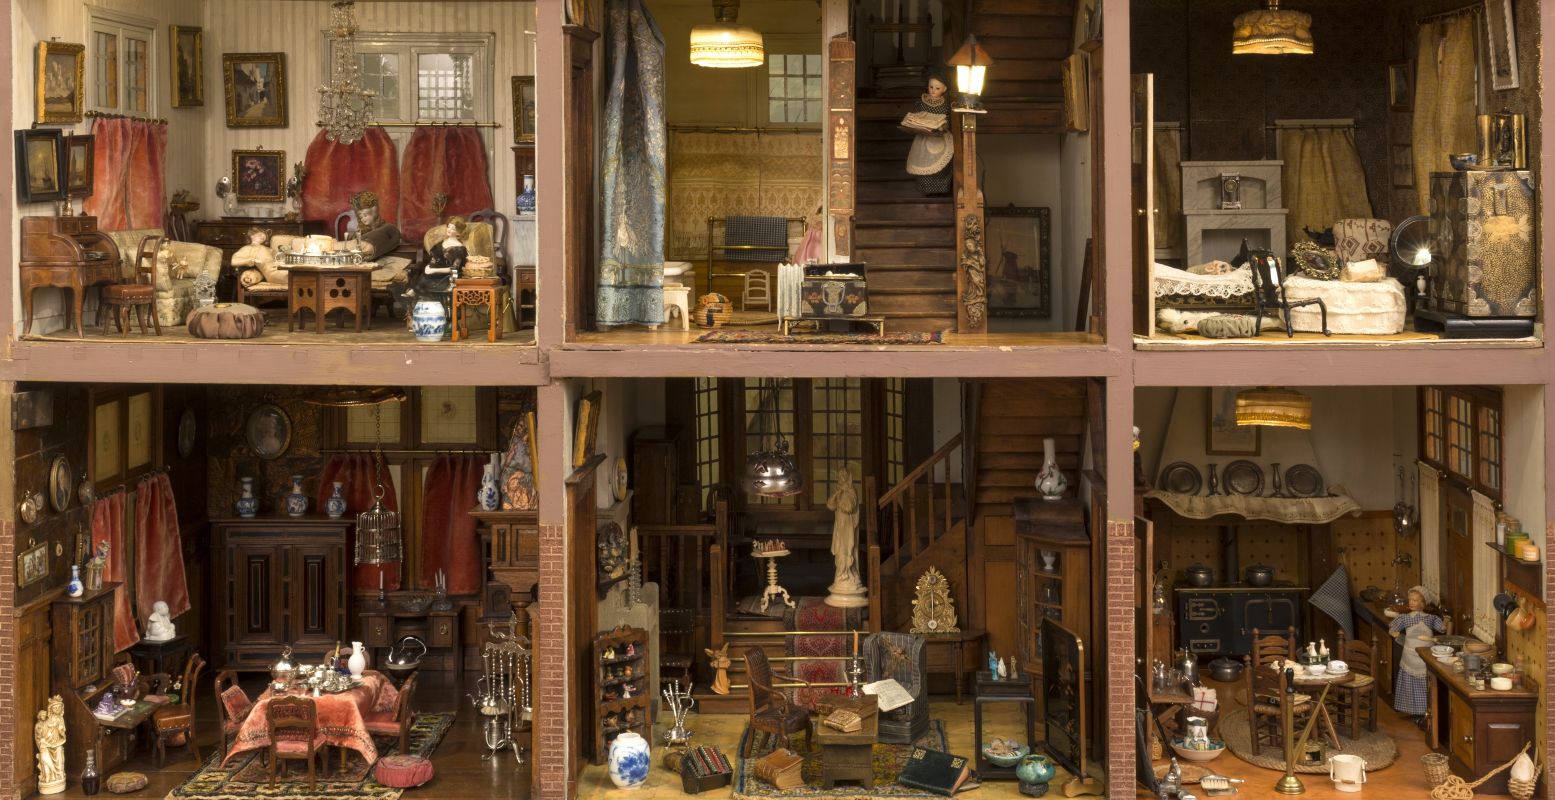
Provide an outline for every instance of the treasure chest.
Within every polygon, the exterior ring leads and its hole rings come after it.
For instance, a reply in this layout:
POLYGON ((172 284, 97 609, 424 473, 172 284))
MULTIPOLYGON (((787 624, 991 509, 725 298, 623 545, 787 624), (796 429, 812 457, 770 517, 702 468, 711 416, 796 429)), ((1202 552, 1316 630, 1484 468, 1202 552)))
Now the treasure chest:
POLYGON ((867 285, 865 277, 865 265, 861 263, 837 263, 805 266, 800 288, 800 311, 802 317, 810 319, 838 319, 864 316, 868 314, 867 301, 867 285))
POLYGON ((1429 292, 1435 310, 1472 317, 1535 317, 1538 306, 1535 233, 1537 213, 1533 172, 1525 170, 1507 171, 1475 170, 1432 174, 1430 184, 1431 230, 1434 240, 1429 292))

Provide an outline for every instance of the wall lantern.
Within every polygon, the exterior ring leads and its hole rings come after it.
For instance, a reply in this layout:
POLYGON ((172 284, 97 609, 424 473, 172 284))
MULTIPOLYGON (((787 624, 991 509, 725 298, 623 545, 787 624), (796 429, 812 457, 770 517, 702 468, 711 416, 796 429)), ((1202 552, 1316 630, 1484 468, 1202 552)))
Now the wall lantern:
POLYGON ((987 113, 980 99, 985 85, 987 67, 994 62, 987 52, 978 42, 975 35, 969 35, 960 49, 949 59, 948 64, 956 68, 956 86, 959 96, 952 110, 964 113, 987 113))

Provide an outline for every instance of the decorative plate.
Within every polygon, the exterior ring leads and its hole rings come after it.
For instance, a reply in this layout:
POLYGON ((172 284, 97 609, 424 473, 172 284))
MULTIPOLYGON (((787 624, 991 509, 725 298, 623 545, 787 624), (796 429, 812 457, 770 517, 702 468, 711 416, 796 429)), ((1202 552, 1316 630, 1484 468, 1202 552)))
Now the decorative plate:
POLYGON ((74 477, 68 460, 65 455, 61 454, 55 456, 51 463, 49 475, 49 503, 55 512, 64 512, 70 503, 71 497, 75 490, 74 477))
POLYGON ((1160 481, 1160 487, 1166 491, 1178 494, 1191 495, 1197 495, 1202 485, 1202 478, 1197 468, 1186 462, 1174 462, 1162 470, 1160 481))
POLYGON ((1260 467, 1253 462, 1246 460, 1236 460, 1227 465, 1223 475, 1223 483, 1232 494, 1259 496, 1263 486, 1263 475, 1260 467))
POLYGON ((1310 465, 1298 464, 1287 469, 1285 476, 1285 488, 1294 497, 1317 497, 1326 495, 1326 489, 1320 473, 1310 465))
POLYGON ((614 472, 611 477, 611 483, 612 495, 617 502, 625 501, 627 495, 629 479, 628 466, 625 457, 617 457, 614 467, 614 472))

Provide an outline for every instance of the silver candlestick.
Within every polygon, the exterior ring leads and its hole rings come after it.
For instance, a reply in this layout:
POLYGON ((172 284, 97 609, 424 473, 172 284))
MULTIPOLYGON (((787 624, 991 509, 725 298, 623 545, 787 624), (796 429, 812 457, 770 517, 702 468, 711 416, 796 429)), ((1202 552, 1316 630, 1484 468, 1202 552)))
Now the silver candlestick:
POLYGON ((855 653, 852 657, 847 673, 850 679, 851 685, 849 689, 849 695, 853 697, 863 697, 863 683, 864 673, 863 660, 861 654, 855 653))

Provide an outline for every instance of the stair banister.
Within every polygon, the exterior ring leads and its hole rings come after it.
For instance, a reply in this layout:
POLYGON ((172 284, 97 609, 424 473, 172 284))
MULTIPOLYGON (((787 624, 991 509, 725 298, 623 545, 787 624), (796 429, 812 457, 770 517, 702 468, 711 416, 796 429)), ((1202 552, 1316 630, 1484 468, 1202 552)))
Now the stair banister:
POLYGON ((955 143, 953 171, 956 212, 956 291, 957 333, 986 333, 988 313, 987 292, 987 259, 984 241, 984 199, 978 173, 977 142, 977 121, 981 114, 952 112, 952 129, 955 143))

